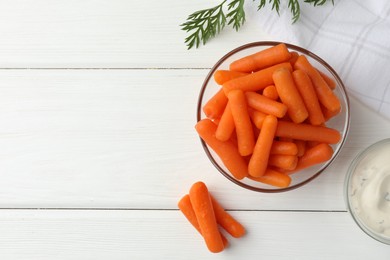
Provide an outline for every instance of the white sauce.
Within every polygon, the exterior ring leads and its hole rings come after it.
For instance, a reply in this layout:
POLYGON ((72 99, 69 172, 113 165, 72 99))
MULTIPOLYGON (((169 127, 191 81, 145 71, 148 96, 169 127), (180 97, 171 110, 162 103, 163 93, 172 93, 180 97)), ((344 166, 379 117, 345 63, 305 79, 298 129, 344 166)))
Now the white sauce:
POLYGON ((350 202, 352 211, 355 211, 355 215, 370 229, 376 233, 384 237, 390 238, 390 147, 388 144, 387 147, 379 147, 379 149, 372 150, 357 166, 355 170, 355 173, 351 181, 350 192, 350 202))

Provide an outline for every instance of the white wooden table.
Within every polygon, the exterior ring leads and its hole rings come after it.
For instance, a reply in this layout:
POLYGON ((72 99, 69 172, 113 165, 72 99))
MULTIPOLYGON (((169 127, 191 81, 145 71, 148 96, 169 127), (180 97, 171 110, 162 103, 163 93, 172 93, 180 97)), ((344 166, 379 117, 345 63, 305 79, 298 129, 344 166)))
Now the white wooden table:
POLYGON ((201 84, 210 67, 226 52, 248 42, 273 39, 250 21, 237 33, 229 28, 204 48, 188 51, 182 40, 186 35, 179 26, 191 12, 210 6, 209 1, 128 1, 124 0, 90 1, 0 0, 0 259, 365 259, 390 259, 390 247, 375 241, 359 230, 346 210, 343 195, 343 183, 348 164, 360 150, 374 142, 389 136, 390 123, 364 107, 351 97, 351 127, 348 139, 339 157, 325 173, 303 188, 279 194, 264 194, 245 190, 234 185, 215 170, 206 157, 194 130, 196 103, 201 84), (242 239, 230 239, 231 247, 220 254, 210 254, 201 238, 178 210, 177 202, 198 179, 204 181, 223 206, 247 228, 248 234, 242 239))

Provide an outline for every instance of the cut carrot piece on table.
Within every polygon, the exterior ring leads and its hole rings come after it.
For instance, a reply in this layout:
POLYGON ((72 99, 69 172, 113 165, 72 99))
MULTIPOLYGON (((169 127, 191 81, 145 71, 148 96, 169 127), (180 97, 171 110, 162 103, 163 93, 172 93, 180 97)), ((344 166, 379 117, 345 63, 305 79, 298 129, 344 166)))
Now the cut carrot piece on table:
POLYGON ((256 91, 261 90, 268 86, 273 84, 272 73, 279 68, 286 68, 292 71, 292 67, 289 62, 285 62, 258 71, 238 78, 233 79, 223 84, 223 88, 226 94, 227 93, 232 90, 236 89, 240 89, 244 91, 256 91))
POLYGON ((222 115, 228 101, 227 97, 224 92, 222 88, 212 97, 211 97, 203 107, 203 111, 207 118, 214 119, 219 119, 222 115))
POLYGON ((224 142, 216 139, 215 134, 217 127, 211 120, 207 119, 203 119, 196 124, 195 128, 199 135, 206 144, 218 155, 222 162, 225 166, 232 174, 235 178, 240 180, 247 176, 248 173, 247 164, 244 158, 240 155, 237 147, 233 142, 229 140, 224 142))
POLYGON ((276 117, 271 115, 267 115, 264 121, 258 138, 252 155, 249 162, 248 168, 248 172, 251 176, 258 177, 264 175, 268 165, 268 161, 274 137, 278 122, 276 117))
POLYGON ((320 125, 325 122, 325 118, 324 118, 318 98, 311 81, 308 75, 304 71, 300 70, 295 70, 292 74, 296 86, 303 100, 309 114, 309 122, 313 125, 320 125))
POLYGON ((341 105, 340 101, 330 88, 323 78, 319 73, 310 63, 304 55, 300 55, 294 65, 294 69, 300 69, 306 72, 310 78, 312 82, 320 103, 330 111, 337 111, 340 109, 341 105))
POLYGON ((210 252, 217 253, 223 251, 224 246, 218 227, 213 208, 209 192, 206 186, 203 182, 195 182, 191 187, 189 192, 190 200, 196 216, 199 226, 205 242, 210 252))
POLYGON ((273 141, 273 143, 271 147, 270 154, 289 155, 297 155, 298 153, 298 149, 297 144, 291 141, 289 142, 281 141, 273 141))
POLYGON ((214 79, 217 84, 221 85, 228 81, 232 80, 232 79, 244 76, 248 74, 248 73, 239 72, 227 70, 216 70, 214 74, 214 79))
POLYGON ((264 175, 260 177, 254 177, 249 175, 248 178, 255 181, 282 188, 285 188, 289 186, 291 182, 291 177, 285 174, 272 169, 267 168, 264 175))
POLYGON ((277 100, 279 97, 279 95, 277 91, 275 86, 274 85, 270 85, 265 88, 264 89, 262 93, 263 95, 264 96, 268 98, 273 100, 277 100))
MULTIPOLYGON (((178 206, 180 210, 186 218, 199 233, 203 236, 195 213, 192 206, 189 195, 187 193, 186 195, 182 197, 178 203, 178 206)), ((225 249, 228 245, 228 241, 226 237, 221 233, 220 233, 224 246, 225 249)))
POLYGON ((287 112, 292 121, 296 123, 300 123, 304 121, 308 116, 308 112, 302 99, 296 87, 291 73, 288 69, 282 68, 276 70, 273 74, 274 83, 280 98, 283 104, 287 105, 287 112))
POLYGON ((246 100, 248 106, 254 109, 264 113, 273 115, 279 118, 281 118, 286 114, 287 110, 287 106, 284 104, 268 98, 262 95, 255 92, 247 91, 249 92, 245 92, 246 100))
POLYGON ((290 52, 288 51, 287 46, 283 43, 265 49, 251 55, 249 55, 234 61, 230 65, 230 71, 250 72, 265 68, 286 61, 290 60, 291 56, 290 52))
POLYGON ((245 228, 235 219, 227 212, 224 209, 212 195, 210 194, 211 199, 214 211, 216 218, 218 224, 223 228, 232 236, 236 238, 242 237, 246 232, 245 228))
POLYGON ((228 97, 229 102, 234 122, 237 135, 238 147, 239 152, 242 156, 246 156, 252 154, 255 143, 253 129, 248 111, 248 109, 244 92, 240 90, 234 90, 229 92, 228 97))
POLYGON ((302 123, 298 124, 291 122, 279 121, 277 127, 275 135, 279 137, 286 137, 294 139, 309 141, 317 141, 332 144, 338 143, 340 141, 341 137, 340 133, 334 129, 322 126, 315 126, 308 124, 302 123))
POLYGON ((225 108, 224 112, 218 124, 215 136, 216 136, 217 139, 221 141, 225 141, 229 140, 234 131, 235 127, 234 121, 233 118, 230 107, 229 102, 228 103, 225 108))

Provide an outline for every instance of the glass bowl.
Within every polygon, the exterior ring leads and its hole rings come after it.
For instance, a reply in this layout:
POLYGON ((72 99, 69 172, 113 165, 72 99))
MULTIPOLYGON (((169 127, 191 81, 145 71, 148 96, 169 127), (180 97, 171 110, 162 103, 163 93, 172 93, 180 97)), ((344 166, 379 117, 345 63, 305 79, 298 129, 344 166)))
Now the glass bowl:
POLYGON ((344 193, 347 207, 352 217, 359 227, 368 235, 377 240, 386 244, 390 244, 390 153, 390 139, 385 139, 371 145, 358 154, 352 162, 348 170, 345 181, 344 189, 344 193))
MULTIPOLYGON (((330 160, 326 162, 305 169, 291 175, 291 182, 289 186, 285 188, 280 188, 265 184, 246 178, 241 180, 235 179, 223 164, 220 159, 210 147, 201 139, 201 143, 207 156, 211 162, 220 173, 232 182, 242 187, 253 191, 262 192, 280 192, 295 189, 311 181, 317 177, 332 163, 339 153, 345 141, 349 128, 350 114, 349 105, 349 101, 344 84, 334 69, 323 60, 315 54, 301 47, 291 44, 285 43, 289 50, 305 55, 311 64, 319 70, 335 80, 337 86, 333 91, 341 101, 341 110, 339 114, 327 121, 327 126, 335 129, 339 131, 341 135, 341 139, 339 143, 332 145, 334 152, 330 160)), ((216 83, 213 78, 214 72, 221 69, 227 71, 231 62, 240 58, 254 53, 281 43, 272 41, 263 41, 250 43, 239 47, 231 51, 222 57, 210 70, 204 81, 199 94, 197 108, 197 121, 207 118, 202 110, 204 105, 216 92, 220 90, 221 86, 216 83)))

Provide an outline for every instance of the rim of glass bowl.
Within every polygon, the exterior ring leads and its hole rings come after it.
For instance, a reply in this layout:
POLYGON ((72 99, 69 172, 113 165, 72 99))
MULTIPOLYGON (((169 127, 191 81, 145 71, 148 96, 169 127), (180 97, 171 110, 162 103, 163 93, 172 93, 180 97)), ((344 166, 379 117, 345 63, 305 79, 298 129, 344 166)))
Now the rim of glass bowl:
POLYGON ((354 172, 356 168, 361 161, 363 159, 372 151, 385 145, 390 146, 390 138, 387 138, 376 142, 368 146, 358 153, 352 161, 347 171, 344 183, 344 195, 345 201, 348 211, 359 228, 365 233, 369 236, 376 240, 385 244, 390 245, 390 238, 386 238, 375 233, 357 216, 355 212, 352 208, 350 203, 349 192, 350 186, 354 172))
POLYGON ((344 144, 349 131, 350 117, 349 99, 344 84, 334 69, 320 57, 313 53, 301 47, 289 43, 274 41, 262 41, 258 42, 253 42, 237 47, 226 54, 212 67, 205 79, 198 97, 197 108, 197 122, 202 119, 202 103, 205 90, 216 69, 227 59, 238 52, 249 48, 256 47, 268 46, 270 47, 282 43, 286 45, 289 50, 294 50, 304 54, 314 59, 328 69, 328 70, 336 80, 345 99, 346 107, 346 114, 345 131, 340 144, 330 160, 326 163, 311 177, 297 184, 284 188, 275 188, 271 189, 256 187, 243 183, 231 176, 231 174, 225 171, 215 160, 205 142, 200 138, 201 143, 206 154, 212 163, 221 174, 234 183, 244 188, 254 191, 268 193, 274 193, 287 191, 295 189, 304 185, 316 178, 332 163, 339 153, 344 144))

